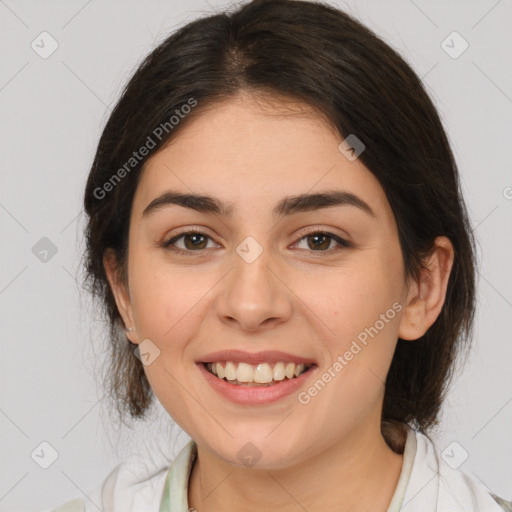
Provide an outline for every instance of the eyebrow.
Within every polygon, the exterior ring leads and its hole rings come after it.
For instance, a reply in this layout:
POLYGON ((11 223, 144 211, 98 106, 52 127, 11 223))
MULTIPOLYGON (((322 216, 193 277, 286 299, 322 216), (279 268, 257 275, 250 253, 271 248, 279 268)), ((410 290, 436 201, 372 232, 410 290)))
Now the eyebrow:
MULTIPOLYGON (((376 217, 376 215, 368 203, 353 193, 339 190, 331 190, 318 193, 294 195, 284 198, 277 203, 272 212, 275 218, 297 213, 321 209, 336 206, 353 206, 358 208, 371 216, 376 217)), ((233 203, 225 203, 213 197, 201 194, 183 193, 175 191, 167 191, 154 199, 147 205, 142 214, 143 218, 148 217, 152 214, 170 205, 177 205, 195 210, 199 212, 219 215, 231 218, 235 210, 233 203)))

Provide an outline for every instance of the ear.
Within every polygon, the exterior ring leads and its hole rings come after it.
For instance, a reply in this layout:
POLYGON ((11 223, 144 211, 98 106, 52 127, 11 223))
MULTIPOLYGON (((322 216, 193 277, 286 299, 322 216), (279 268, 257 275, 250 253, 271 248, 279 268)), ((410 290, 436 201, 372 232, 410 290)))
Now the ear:
POLYGON ((136 329, 131 301, 127 285, 122 281, 116 258, 113 250, 109 249, 105 253, 103 259, 103 263, 110 286, 116 302, 117 307, 126 328, 130 327, 134 330, 127 330, 126 335, 132 343, 138 343, 138 339, 136 333, 136 329))
POLYGON ((405 307, 400 320, 398 336, 404 340, 416 340, 425 334, 428 329, 436 320, 441 310, 445 300, 448 282, 454 259, 454 249, 448 237, 436 237, 434 250, 428 258, 426 264, 427 269, 422 270, 419 282, 412 283, 409 289, 405 307))

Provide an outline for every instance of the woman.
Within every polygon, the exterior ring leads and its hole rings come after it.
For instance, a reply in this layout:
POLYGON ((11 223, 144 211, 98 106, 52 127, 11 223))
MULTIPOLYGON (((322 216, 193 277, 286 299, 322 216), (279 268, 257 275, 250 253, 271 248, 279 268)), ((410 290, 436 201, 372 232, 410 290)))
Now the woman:
MULTIPOLYGON (((456 357, 468 347, 475 307, 475 247, 460 187, 457 168, 437 112, 415 73, 391 48, 353 18, 326 4, 287 0, 254 0, 229 13, 201 18, 180 29, 155 49, 134 74, 106 124, 87 183, 84 204, 88 216, 86 266, 91 289, 102 301, 111 326, 112 366, 109 386, 120 412, 142 419, 154 397, 192 439, 168 468, 147 476, 127 462, 116 467, 91 501, 110 511, 326 510, 349 511, 512 511, 512 504, 489 492, 474 479, 453 468, 439 456, 427 433, 435 426, 456 357), (127 331, 124 340, 117 336, 119 325, 127 331)), ((57 511, 86 510, 83 500, 73 500, 57 511)))

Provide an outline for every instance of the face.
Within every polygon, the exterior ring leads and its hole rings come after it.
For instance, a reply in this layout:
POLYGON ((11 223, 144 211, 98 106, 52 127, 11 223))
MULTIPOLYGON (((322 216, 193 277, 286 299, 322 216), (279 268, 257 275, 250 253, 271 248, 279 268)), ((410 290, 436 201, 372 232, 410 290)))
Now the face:
MULTIPOLYGON (((400 331, 402 308, 407 299, 402 257, 393 213, 378 180, 358 159, 350 159, 338 148, 343 139, 326 121, 315 115, 289 115, 249 96, 240 96, 223 103, 193 121, 165 148, 148 160, 135 195, 130 222, 128 262, 128 288, 115 293, 125 324, 134 328, 131 338, 147 354, 144 369, 156 396, 171 416, 198 444, 227 462, 240 465, 245 452, 253 451, 260 467, 277 469, 298 463, 371 427, 379 429, 384 383, 400 331), (212 361, 208 354, 225 350, 236 350, 251 354, 279 351, 289 354, 272 359, 288 363, 298 357, 315 365, 296 381, 285 379, 274 386, 254 387, 236 386, 206 373, 200 361, 212 361), (232 211, 197 209, 163 200, 143 213, 154 200, 169 192, 210 196, 232 211), (294 196, 321 194, 350 194, 348 201, 293 201, 294 196), (278 386, 289 386, 282 394, 278 386)), ((245 361, 233 355, 215 360, 245 361)))

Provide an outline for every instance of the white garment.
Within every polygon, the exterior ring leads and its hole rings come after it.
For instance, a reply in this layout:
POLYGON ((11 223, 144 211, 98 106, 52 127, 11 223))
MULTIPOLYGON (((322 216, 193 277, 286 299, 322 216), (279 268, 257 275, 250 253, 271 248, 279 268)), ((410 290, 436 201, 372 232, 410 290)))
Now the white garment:
MULTIPOLYGON (((428 437, 409 428, 404 453, 403 464, 398 483, 387 512, 512 512, 512 503, 496 498, 478 481, 458 470, 452 468, 441 458, 437 450, 428 437)), ((169 468, 164 468, 154 474, 147 474, 147 467, 140 458, 130 458, 115 467, 105 480, 101 488, 88 495, 91 501, 80 498, 71 501, 52 511, 48 510, 43 512, 97 512, 98 508, 93 505, 92 501, 104 512, 188 512, 187 492, 190 473, 197 454, 196 443, 192 439, 182 450, 169 468)))

